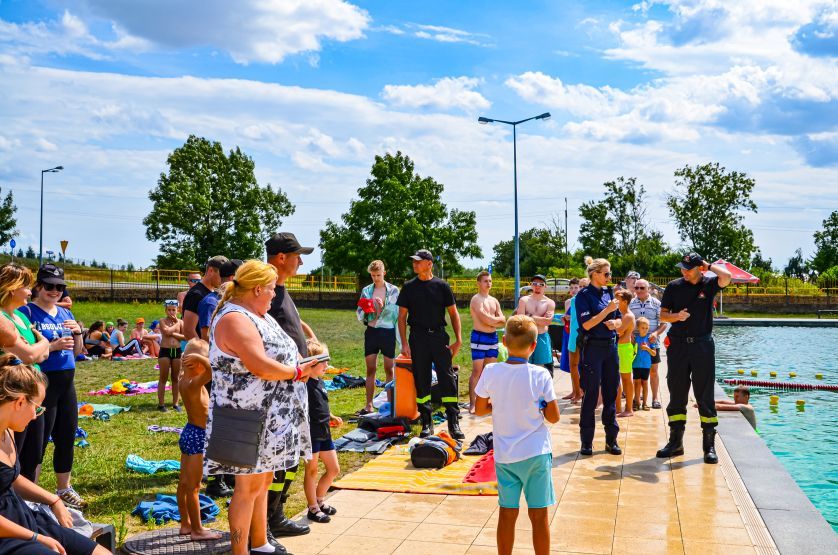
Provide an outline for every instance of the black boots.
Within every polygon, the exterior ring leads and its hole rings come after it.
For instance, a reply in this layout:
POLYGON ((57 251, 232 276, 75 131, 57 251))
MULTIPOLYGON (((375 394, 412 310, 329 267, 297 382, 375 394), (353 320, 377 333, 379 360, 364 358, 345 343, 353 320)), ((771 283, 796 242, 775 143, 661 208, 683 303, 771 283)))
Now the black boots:
POLYGON ((656 456, 659 458, 668 458, 685 454, 682 441, 684 433, 684 428, 670 428, 670 436, 669 441, 662 449, 658 450, 656 456))
POLYGON ((703 428, 703 442, 704 462, 707 464, 718 464, 718 457, 716 453, 714 444, 716 432, 715 428, 703 428))
POLYGON ((432 416, 432 413, 420 406, 419 410, 422 427, 420 434, 420 438, 425 438, 430 436, 434 434, 434 428, 432 416))
POLYGON ((591 444, 582 444, 579 453, 584 456, 589 456, 593 455, 593 451, 592 446, 591 444))
POLYGON ((455 409, 446 410, 446 415, 449 433, 452 438, 458 441, 465 439, 465 435, 462 431, 459 424, 459 411, 455 409))
POLYGON ((287 518, 284 513, 284 508, 280 493, 273 491, 268 491, 268 530, 271 535, 279 537, 286 537, 304 535, 310 532, 309 526, 294 522, 287 518))
POLYGON ((215 499, 232 496, 233 490, 225 482, 222 476, 210 476, 204 493, 209 497, 215 499))
POLYGON ((606 437, 605 450, 609 453, 613 455, 622 455, 622 450, 618 444, 616 436, 612 438, 606 437))

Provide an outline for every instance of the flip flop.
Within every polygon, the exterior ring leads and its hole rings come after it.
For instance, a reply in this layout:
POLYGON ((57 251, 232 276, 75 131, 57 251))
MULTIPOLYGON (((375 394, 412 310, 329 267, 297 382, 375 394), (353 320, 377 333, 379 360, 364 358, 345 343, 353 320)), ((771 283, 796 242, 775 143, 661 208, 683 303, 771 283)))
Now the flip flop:
POLYGON ((661 409, 661 405, 659 401, 653 401, 652 406, 653 409, 661 409))

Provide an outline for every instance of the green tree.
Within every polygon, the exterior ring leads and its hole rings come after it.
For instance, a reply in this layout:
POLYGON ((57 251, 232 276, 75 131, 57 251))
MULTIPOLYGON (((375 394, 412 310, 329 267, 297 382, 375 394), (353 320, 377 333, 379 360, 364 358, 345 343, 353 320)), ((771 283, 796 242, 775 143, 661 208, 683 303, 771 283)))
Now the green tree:
POLYGON ((750 270, 753 274, 754 271, 761 271, 764 273, 771 273, 774 271, 773 266, 773 262, 771 258, 763 258, 761 251, 758 247, 751 261, 750 266, 750 270))
POLYGON ((838 211, 833 211, 829 217, 823 221, 823 229, 814 233, 814 239, 816 251, 811 263, 812 268, 818 272, 825 272, 830 268, 838 265, 838 211))
POLYGON ((23 258, 24 256, 24 252, 22 248, 19 248, 16 256, 19 258, 23 258))
POLYGON ((328 219, 320 234, 319 245, 323 252, 323 263, 335 273, 344 272, 356 273, 363 276, 370 261, 377 259, 383 260, 391 277, 406 277, 412 274, 408 256, 420 248, 427 248, 436 256, 441 256, 445 266, 446 275, 462 269, 458 257, 479 257, 483 255, 477 243, 476 217, 473 211, 448 210, 440 198, 445 186, 430 177, 421 177, 414 172, 414 164, 409 157, 398 152, 376 157, 366 184, 358 189, 358 198, 352 201, 348 212, 342 215, 340 224, 328 219))
POLYGON ((36 254, 32 246, 29 246, 25 254, 25 258, 28 259, 34 259, 36 258, 36 254))
POLYGON ((4 199, 0 203, 0 244, 5 244, 11 240, 17 233, 17 221, 15 215, 17 209, 14 203, 12 191, 9 191, 4 199))
POLYGON ((607 205, 601 202, 589 201, 580 206, 579 212, 583 222, 579 231, 579 239, 584 251, 595 257, 612 258, 615 253, 615 242, 616 224, 609 216, 607 205))
POLYGON ((709 260, 723 258, 741 267, 747 267, 756 248, 752 231, 743 225, 744 211, 757 212, 757 206, 750 198, 756 182, 744 173, 733 171, 729 172, 717 163, 708 163, 703 165, 687 166, 675 171, 676 182, 673 194, 667 194, 666 203, 682 240, 687 241, 691 248, 709 260))
POLYGON ((802 250, 798 248, 793 256, 789 260, 783 272, 785 276, 798 278, 801 279, 805 279, 806 275, 808 274, 809 268, 802 254, 802 250))
MULTIPOLYGON (((552 225, 544 228, 532 228, 521 233, 519 239, 520 272, 522 277, 530 277, 536 274, 550 273, 550 268, 563 268, 565 264, 565 233, 555 218, 552 225)), ((497 243, 493 248, 493 272, 501 275, 514 276, 514 240, 508 240, 497 243)))
POLYGON ((264 252, 264 240, 280 226, 282 218, 294 213, 294 207, 283 192, 257 183, 254 172, 254 161, 237 147, 225 155, 221 144, 191 135, 183 146, 174 150, 168 157, 168 173, 161 173, 156 188, 150 191, 149 197, 153 204, 152 212, 144 218, 147 239, 162 243, 155 264, 161 268, 192 268, 201 266, 209 257, 222 254, 231 258, 261 258, 264 252))

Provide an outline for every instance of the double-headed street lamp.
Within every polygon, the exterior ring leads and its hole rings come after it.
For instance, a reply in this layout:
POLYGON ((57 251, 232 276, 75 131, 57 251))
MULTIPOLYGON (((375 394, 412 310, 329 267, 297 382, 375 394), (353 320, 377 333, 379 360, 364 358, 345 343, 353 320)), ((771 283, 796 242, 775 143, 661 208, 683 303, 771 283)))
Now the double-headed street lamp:
POLYGON ((64 169, 63 166, 58 166, 41 171, 40 205, 40 222, 39 245, 39 264, 43 265, 43 215, 44 193, 44 173, 56 173, 64 169))
POLYGON ((517 139, 516 129, 517 125, 532 120, 547 120, 552 116, 548 111, 539 115, 517 121, 509 121, 487 118, 482 116, 478 118, 478 123, 482 124, 495 123, 501 123, 513 126, 513 159, 514 181, 514 221, 515 225, 514 232, 514 272, 515 276, 514 295, 514 300, 515 306, 517 306, 520 293, 520 276, 519 253, 518 209, 517 186, 517 139))

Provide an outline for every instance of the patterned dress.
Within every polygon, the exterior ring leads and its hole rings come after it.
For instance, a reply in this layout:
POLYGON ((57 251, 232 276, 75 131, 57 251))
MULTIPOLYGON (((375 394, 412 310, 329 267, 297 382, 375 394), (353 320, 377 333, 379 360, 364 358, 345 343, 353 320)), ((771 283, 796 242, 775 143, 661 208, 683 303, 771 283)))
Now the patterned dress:
POLYGON ((208 474, 255 474, 288 469, 298 464, 301 456, 308 460, 311 456, 311 442, 308 421, 308 398, 305 383, 288 380, 270 381, 261 379, 252 374, 239 359, 224 352, 218 347, 214 339, 215 326, 229 312, 238 312, 248 317, 260 333, 266 354, 281 363, 296 367, 298 354, 296 345, 270 314, 261 317, 234 303, 228 301, 213 320, 210 332, 209 357, 212 369, 212 388, 206 438, 212 437, 212 407, 218 406, 249 410, 266 410, 268 415, 256 465, 253 469, 224 465, 206 457, 205 467, 208 474))

